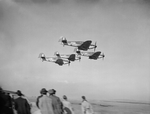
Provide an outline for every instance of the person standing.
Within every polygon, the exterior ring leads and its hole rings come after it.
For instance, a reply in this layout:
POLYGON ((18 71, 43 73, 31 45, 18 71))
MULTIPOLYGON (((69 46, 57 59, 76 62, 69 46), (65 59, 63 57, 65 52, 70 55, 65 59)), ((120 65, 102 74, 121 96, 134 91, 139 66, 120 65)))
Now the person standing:
POLYGON ((39 101, 38 105, 40 110, 42 114, 54 114, 52 104, 52 99, 47 96, 47 90, 44 88, 41 90, 42 96, 39 100, 39 101))
POLYGON ((81 106, 82 114, 94 114, 92 107, 92 105, 87 101, 85 96, 82 96, 82 101, 81 106))
POLYGON ((63 107, 65 114, 74 114, 74 112, 70 102, 68 100, 66 95, 63 95, 63 99, 62 104, 63 102, 63 107))
POLYGON ((13 114, 12 104, 12 100, 10 94, 11 93, 6 93, 5 95, 6 101, 6 105, 5 103, 6 109, 6 114, 13 114))
POLYGON ((44 88, 40 90, 40 93, 41 95, 37 97, 36 104, 36 105, 39 109, 39 99, 43 96, 42 93, 43 89, 47 90, 44 88))
POLYGON ((15 100, 15 109, 17 110, 17 114, 31 114, 30 109, 30 105, 29 105, 27 100, 24 98, 23 99, 23 95, 19 89, 17 92, 16 92, 19 97, 16 99, 15 100))
POLYGON ((17 112, 15 108, 15 97, 16 96, 12 95, 12 104, 13 114, 17 114, 17 112))
POLYGON ((49 92, 49 96, 52 100, 53 110, 54 108, 54 114, 63 114, 63 105, 60 99, 58 99, 60 98, 55 95, 56 91, 57 90, 52 89, 47 92, 49 92))
POLYGON ((6 99, 5 101, 6 97, 5 99, 5 94, 2 88, 0 86, 0 114, 6 114, 6 107, 5 103, 6 105, 6 99))

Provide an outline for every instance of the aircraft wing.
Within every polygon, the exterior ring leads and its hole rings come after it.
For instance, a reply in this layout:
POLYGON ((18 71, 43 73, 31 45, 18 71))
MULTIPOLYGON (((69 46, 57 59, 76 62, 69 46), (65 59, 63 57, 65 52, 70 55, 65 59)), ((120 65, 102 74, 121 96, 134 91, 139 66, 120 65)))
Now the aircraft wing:
POLYGON ((76 47, 80 46, 83 42, 79 41, 68 41, 67 44, 69 46, 76 47))
POLYGON ((71 55, 61 55, 61 59, 62 59, 67 62, 69 61, 67 60, 71 61, 80 60, 82 58, 78 55, 74 54, 69 54, 71 55))
POLYGON ((74 43, 80 45, 85 41, 68 41, 68 43, 74 43))
POLYGON ((88 40, 84 42, 77 48, 80 50, 82 50, 87 51, 89 48, 92 42, 91 40, 88 40))
POLYGON ((87 56, 88 57, 94 54, 94 52, 81 52, 82 57, 83 56, 87 56))
POLYGON ((72 61, 76 61, 75 60, 76 55, 75 54, 71 54, 68 59, 68 60, 72 61))
POLYGON ((46 57, 46 61, 50 62, 54 62, 59 58, 55 57, 46 57))
POLYGON ((58 59, 54 62, 57 64, 61 66, 64 64, 63 60, 62 59, 58 59))
POLYGON ((97 53, 96 51, 93 55, 89 56, 89 59, 94 59, 94 60, 98 59, 98 58, 101 53, 99 50, 97 53))
POLYGON ((65 64, 70 64, 70 62, 71 61, 67 60, 61 58, 59 59, 58 59, 54 62, 57 64, 61 66, 65 64))

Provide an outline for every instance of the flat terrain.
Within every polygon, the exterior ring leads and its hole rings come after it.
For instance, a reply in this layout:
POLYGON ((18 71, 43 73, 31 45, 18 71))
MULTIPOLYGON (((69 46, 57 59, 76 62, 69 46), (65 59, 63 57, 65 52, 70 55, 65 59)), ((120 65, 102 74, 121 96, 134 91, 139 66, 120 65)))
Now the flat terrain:
MULTIPOLYGON (((116 102, 112 101, 114 102, 106 101, 101 101, 97 102, 92 102, 93 109, 95 113, 96 114, 150 114, 150 104, 146 103, 142 103, 128 102, 116 102)), ((74 109, 75 114, 81 114, 81 106, 79 102, 72 102, 72 106, 74 109)), ((32 102, 33 106, 31 112, 32 110, 32 114, 39 114, 37 110, 38 110, 36 106, 35 107, 35 102, 32 102)))

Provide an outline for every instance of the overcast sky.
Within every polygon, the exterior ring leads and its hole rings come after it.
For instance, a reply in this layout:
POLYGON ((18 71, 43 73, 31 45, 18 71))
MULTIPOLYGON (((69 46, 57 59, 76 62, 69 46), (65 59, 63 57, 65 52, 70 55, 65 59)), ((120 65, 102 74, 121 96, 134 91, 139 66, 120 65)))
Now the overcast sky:
POLYGON ((4 89, 16 91, 19 89, 27 96, 38 96, 41 88, 51 89, 53 88, 57 90, 57 95, 60 97, 65 94, 71 99, 80 99, 83 94, 89 99, 107 100, 114 99, 126 99, 150 101, 150 70, 149 72, 150 64, 150 20, 150 2, 147 0, 0 0, 0 56, 1 54, 0 63, 0 86, 4 89), (74 49, 73 47, 63 46, 58 41, 61 36, 65 36, 67 40, 80 41, 92 40, 93 43, 97 42, 97 51, 101 51, 106 56, 104 60, 90 60, 86 57, 82 57, 81 61, 75 61, 69 66, 60 66, 54 63, 42 62, 38 57, 39 53, 43 52, 47 56, 54 56, 54 52, 58 51, 63 54, 72 54, 74 49))

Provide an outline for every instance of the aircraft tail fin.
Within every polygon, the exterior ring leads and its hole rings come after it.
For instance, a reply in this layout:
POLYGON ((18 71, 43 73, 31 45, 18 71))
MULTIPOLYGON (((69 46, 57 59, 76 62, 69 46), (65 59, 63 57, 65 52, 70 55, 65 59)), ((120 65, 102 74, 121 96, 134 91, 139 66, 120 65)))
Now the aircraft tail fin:
POLYGON ((60 55, 58 51, 57 50, 54 54, 54 56, 60 57, 60 55))
POLYGON ((38 58, 39 58, 43 61, 41 62, 46 61, 46 58, 44 53, 40 53, 38 58))
POLYGON ((61 36, 59 40, 59 43, 60 41, 63 45, 63 46, 67 44, 67 39, 63 36, 61 36))

